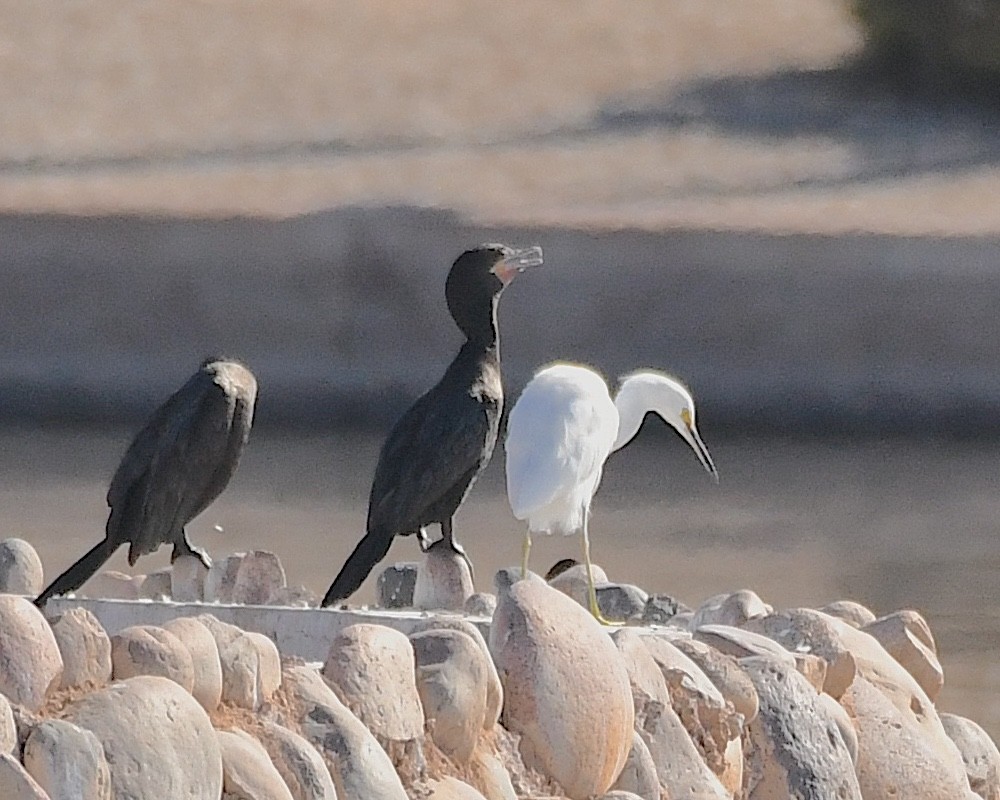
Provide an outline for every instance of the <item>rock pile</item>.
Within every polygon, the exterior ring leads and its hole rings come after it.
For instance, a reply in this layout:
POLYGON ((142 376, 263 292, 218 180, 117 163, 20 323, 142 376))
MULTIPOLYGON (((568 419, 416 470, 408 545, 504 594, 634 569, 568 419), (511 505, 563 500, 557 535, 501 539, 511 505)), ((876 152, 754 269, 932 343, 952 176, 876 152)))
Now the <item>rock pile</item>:
MULTIPOLYGON (((507 570, 498 573, 488 637, 462 615, 428 613, 408 635, 385 625, 353 624, 332 637, 322 665, 280 654, 272 640, 204 614, 106 632, 92 613, 78 607, 47 619, 25 597, 0 593, 0 798, 111 800, 407 800, 515 800, 519 798, 633 800, 692 798, 728 800, 902 798, 917 800, 1000 800, 1000 752, 980 726, 934 707, 944 677, 929 626, 917 612, 901 611, 880 618, 847 600, 824 608, 775 610, 748 590, 713 597, 694 610, 634 587, 605 591, 608 607, 626 611, 633 624, 604 629, 587 613, 572 569, 549 581, 507 570), (654 613, 661 624, 640 623, 654 613)), ((184 583, 187 596, 243 598, 256 603, 280 597, 285 572, 269 553, 224 558, 199 579, 196 569, 156 578, 159 588, 184 583)), ((397 600, 416 584, 419 571, 393 567, 383 582, 397 600)))

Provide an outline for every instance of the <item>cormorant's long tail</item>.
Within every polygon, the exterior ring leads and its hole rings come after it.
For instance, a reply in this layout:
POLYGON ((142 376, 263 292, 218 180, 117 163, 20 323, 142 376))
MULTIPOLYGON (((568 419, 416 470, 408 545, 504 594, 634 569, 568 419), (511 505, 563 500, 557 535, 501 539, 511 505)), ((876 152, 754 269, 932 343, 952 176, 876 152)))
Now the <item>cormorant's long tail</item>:
POLYGON ((109 538, 105 538, 72 565, 62 574, 57 578, 35 599, 34 604, 41 609, 51 597, 65 594, 79 588, 111 557, 119 545, 114 544, 109 538))
POLYGON ((356 591, 378 562, 382 560, 388 552, 394 535, 379 531, 371 531, 363 537, 345 563, 324 596, 321 606, 327 606, 347 598, 356 591))

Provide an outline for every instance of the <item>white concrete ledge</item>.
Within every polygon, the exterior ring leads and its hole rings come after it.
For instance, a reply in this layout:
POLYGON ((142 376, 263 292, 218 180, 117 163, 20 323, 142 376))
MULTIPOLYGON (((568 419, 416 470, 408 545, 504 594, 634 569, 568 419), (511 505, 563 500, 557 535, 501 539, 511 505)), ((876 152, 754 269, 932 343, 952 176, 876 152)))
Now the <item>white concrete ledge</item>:
POLYGON ((424 619, 440 616, 458 616, 476 625, 486 637, 491 619, 443 611, 396 610, 361 608, 348 610, 250 605, 230 605, 207 603, 175 603, 167 601, 92 599, 59 597, 49 600, 45 610, 47 615, 56 615, 72 608, 81 607, 93 612, 110 636, 128 626, 142 624, 161 625, 173 618, 209 614, 245 630, 262 633, 274 641, 282 655, 300 657, 308 661, 324 661, 328 653, 329 643, 340 630, 352 624, 365 623, 385 625, 409 635, 424 619))

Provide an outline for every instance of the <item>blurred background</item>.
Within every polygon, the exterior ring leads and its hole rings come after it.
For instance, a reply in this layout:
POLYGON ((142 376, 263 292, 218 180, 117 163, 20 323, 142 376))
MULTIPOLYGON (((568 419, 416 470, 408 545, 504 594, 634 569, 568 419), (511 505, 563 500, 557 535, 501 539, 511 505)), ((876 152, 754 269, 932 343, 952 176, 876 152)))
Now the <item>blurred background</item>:
MULTIPOLYGON (((922 610, 936 635, 946 676, 941 708, 970 716, 1000 736, 1000 633, 998 457, 1000 377, 1000 114, 1000 2, 963 0, 661 0, 657 2, 352 2, 193 0, 74 0, 46 10, 0 1, 0 471, 0 534, 28 538, 54 576, 104 534, 106 484, 136 427, 210 353, 245 359, 261 380, 257 422, 242 468, 227 493, 188 529, 213 554, 256 548, 277 551, 294 583, 322 592, 363 531, 367 494, 381 440, 398 414, 439 376, 461 342, 442 300, 445 273, 458 252, 484 240, 543 245, 547 266, 518 280, 504 295, 500 312, 506 380, 511 400, 538 366, 557 357, 585 361, 614 376, 642 365, 670 369, 693 386, 702 433, 721 471, 718 487, 664 428, 651 419, 636 443, 610 459, 593 520, 594 555, 612 577, 696 603, 717 592, 750 587, 776 606, 815 605, 850 596, 881 614, 906 607, 922 610)), ((502 458, 496 459, 460 513, 456 524, 486 591, 494 570, 519 559, 521 531, 504 501, 502 458)), ((579 552, 578 538, 536 542, 534 568, 579 552)), ((415 542, 402 539, 388 558, 415 560, 415 542)), ((166 550, 137 566, 149 571, 167 562, 166 550)), ((356 599, 373 599, 373 578, 356 599)))

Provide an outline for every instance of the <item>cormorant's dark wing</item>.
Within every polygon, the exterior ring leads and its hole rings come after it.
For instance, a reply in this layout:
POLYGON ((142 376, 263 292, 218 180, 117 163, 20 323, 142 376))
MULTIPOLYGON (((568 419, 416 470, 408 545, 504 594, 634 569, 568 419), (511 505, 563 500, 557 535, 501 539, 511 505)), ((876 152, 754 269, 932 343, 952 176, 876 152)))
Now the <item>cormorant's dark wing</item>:
POLYGON ((489 461, 496 438, 495 409, 467 393, 445 402, 432 391, 419 399, 399 421, 383 446, 373 483, 369 502, 368 531, 384 531, 390 535, 415 531, 419 525, 428 521, 421 518, 426 511, 463 482, 468 482, 489 461))

